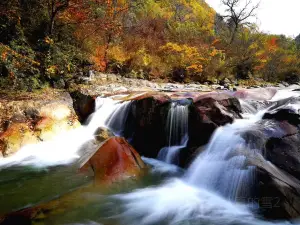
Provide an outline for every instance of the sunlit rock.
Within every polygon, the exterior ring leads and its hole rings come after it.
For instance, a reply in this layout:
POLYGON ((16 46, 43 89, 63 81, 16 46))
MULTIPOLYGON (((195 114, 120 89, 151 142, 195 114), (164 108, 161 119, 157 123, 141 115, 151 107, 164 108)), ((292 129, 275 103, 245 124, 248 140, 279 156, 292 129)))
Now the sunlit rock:
POLYGON ((135 150, 124 138, 118 137, 113 137, 104 143, 86 163, 80 170, 82 172, 93 170, 95 177, 95 183, 110 183, 118 181, 125 179, 129 177, 133 177, 137 176, 141 173, 141 169, 145 167, 145 166, 139 155, 135 150))
POLYGON ((4 156, 8 156, 16 152, 25 145, 39 143, 37 142, 50 140, 63 132, 76 128, 80 125, 77 119, 77 117, 72 107, 72 99, 68 93, 60 92, 52 92, 50 93, 46 93, 39 95, 32 94, 28 96, 17 95, 13 97, 8 96, 6 97, 0 98, 0 150, 4 156))

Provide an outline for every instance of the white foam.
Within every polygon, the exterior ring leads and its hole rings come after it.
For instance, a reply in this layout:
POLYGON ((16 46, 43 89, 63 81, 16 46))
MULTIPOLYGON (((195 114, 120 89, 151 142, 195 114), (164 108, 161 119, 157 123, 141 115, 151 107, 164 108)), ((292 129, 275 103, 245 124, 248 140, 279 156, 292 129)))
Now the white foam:
POLYGON ((293 89, 289 88, 285 88, 287 89, 282 89, 277 91, 275 95, 274 95, 270 101, 274 101, 273 102, 293 97, 298 97, 300 96, 300 92, 293 91, 293 89))
POLYGON ((96 112, 90 116, 89 122, 86 126, 82 126, 76 129, 70 131, 62 132, 51 140, 43 142, 36 144, 27 145, 21 148, 18 152, 11 156, 4 158, 0 160, 0 167, 6 167, 14 165, 32 165, 36 167, 44 167, 58 165, 68 164, 79 158, 83 152, 80 152, 82 145, 91 140, 94 139, 94 133, 98 127, 105 127, 109 117, 112 113, 121 106, 128 103, 123 103, 121 104, 117 101, 113 100, 109 98, 96 98, 96 112))
POLYGON ((166 219, 170 222, 167 224, 175 224, 181 221, 196 219, 199 220, 205 220, 213 222, 222 222, 222 224, 226 224, 226 222, 235 220, 239 218, 245 220, 246 220, 252 216, 245 206, 234 204, 204 189, 199 189, 189 185, 178 179, 174 179, 161 186, 141 189, 128 194, 116 195, 115 197, 122 200, 124 204, 125 210, 120 216, 122 218, 127 219, 126 224, 146 225, 153 224, 161 224, 161 221, 166 219))

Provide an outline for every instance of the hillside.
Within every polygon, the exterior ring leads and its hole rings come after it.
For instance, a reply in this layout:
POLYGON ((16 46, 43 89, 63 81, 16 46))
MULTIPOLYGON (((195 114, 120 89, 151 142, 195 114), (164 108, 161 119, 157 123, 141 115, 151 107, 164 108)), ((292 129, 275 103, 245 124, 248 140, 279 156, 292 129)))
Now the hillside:
POLYGON ((267 81, 271 82, 282 81, 298 82, 299 68, 299 50, 296 40, 283 36, 269 35, 260 33, 255 25, 247 26, 240 26, 232 41, 232 25, 230 21, 216 14, 214 10, 203 0, 120 0, 116 1, 106 0, 30 0, 26 1, 14 0, 3 0, 0 4, 0 82, 1 88, 24 90, 30 90, 50 86, 65 89, 74 77, 87 75, 89 70, 120 74, 127 77, 175 82, 208 82, 226 78, 247 80, 251 83, 258 81, 267 81))

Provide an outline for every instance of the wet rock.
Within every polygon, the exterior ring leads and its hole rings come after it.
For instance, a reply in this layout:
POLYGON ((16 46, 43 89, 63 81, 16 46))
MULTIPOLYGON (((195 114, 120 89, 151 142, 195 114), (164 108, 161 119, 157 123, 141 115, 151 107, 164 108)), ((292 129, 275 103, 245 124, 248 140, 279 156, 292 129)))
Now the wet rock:
POLYGON ((30 218, 27 217, 22 215, 10 215, 6 217, 1 221, 0 219, 0 224, 3 225, 32 225, 32 223, 30 219, 30 218))
POLYGON ((107 184, 119 181, 125 179, 129 177, 133 177, 137 176, 141 173, 141 169, 145 167, 145 166, 139 155, 135 150, 124 138, 118 137, 112 137, 103 144, 79 171, 84 172, 89 170, 93 170, 95 177, 95 183, 105 183, 107 184))
POLYGON ((263 119, 270 119, 278 121, 286 121, 291 124, 295 126, 298 126, 300 123, 300 115, 293 110, 289 109, 287 109, 283 108, 272 112, 268 112, 264 114, 263 119))
POLYGON ((288 83, 283 81, 283 82, 280 83, 285 87, 288 87, 290 85, 288 83))
POLYGON ((285 78, 285 82, 289 84, 296 84, 298 85, 300 81, 300 79, 299 74, 293 73, 289 74, 287 74, 285 78))
POLYGON ((296 132, 296 134, 287 135, 287 136, 279 138, 274 137, 270 138, 266 144, 266 158, 272 162, 272 163, 278 167, 294 176, 298 179, 300 179, 300 134, 296 132))
POLYGON ((89 95, 81 93, 80 91, 74 91, 76 92, 71 92, 71 94, 70 94, 73 100, 73 103, 74 109, 81 123, 85 122, 88 117, 95 111, 95 98, 89 95))
POLYGON ((221 80, 220 79, 219 84, 223 86, 228 85, 230 85, 232 82, 227 78, 225 78, 221 80))
POLYGON ((259 210, 262 215, 268 218, 275 219, 285 219, 298 218, 300 215, 300 155, 300 135, 298 127, 298 117, 290 110, 280 109, 274 112, 265 114, 263 120, 259 122, 254 126, 252 131, 248 131, 241 135, 247 140, 247 145, 254 149, 261 149, 264 157, 260 154, 248 151, 245 155, 249 164, 256 166, 256 191, 255 198, 260 207, 259 210))
POLYGON ((211 93, 207 94, 201 95, 199 97, 194 99, 194 104, 190 106, 189 127, 189 135, 188 150, 181 152, 181 160, 180 164, 184 167, 188 165, 193 159, 195 150, 200 146, 207 144, 213 133, 219 126, 222 126, 228 123, 232 123, 235 118, 241 118, 241 106, 238 100, 231 96, 225 94, 215 93, 211 93))
POLYGON ((255 202, 259 204, 259 212, 264 216, 271 219, 287 219, 298 218, 300 215, 300 182, 292 176, 277 167, 271 163, 265 160, 261 155, 257 154, 253 154, 247 156, 248 163, 257 167, 256 177, 257 185, 257 194, 253 203, 255 202))
POLYGON ((166 95, 149 93, 135 98, 130 110, 128 116, 126 127, 124 132, 125 136, 139 153, 143 156, 149 157, 156 158, 158 153, 161 148, 165 146, 166 142, 165 137, 165 130, 166 116, 168 112, 170 102, 170 98, 166 95))
POLYGON ((102 142, 110 138, 111 137, 115 136, 114 135, 109 129, 103 127, 99 127, 94 133, 94 135, 96 139, 98 142, 102 142))

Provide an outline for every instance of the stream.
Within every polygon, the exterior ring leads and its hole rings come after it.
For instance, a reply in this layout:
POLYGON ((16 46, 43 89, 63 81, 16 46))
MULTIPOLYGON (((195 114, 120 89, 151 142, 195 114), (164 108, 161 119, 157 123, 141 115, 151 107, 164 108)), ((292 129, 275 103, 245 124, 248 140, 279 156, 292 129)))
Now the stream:
MULTIPOLYGON (((14 155, 0 160, 0 195, 1 199, 0 210, 1 215, 43 203, 50 202, 46 210, 36 217, 29 221, 17 217, 0 224, 77 225, 169 225, 244 225, 297 224, 297 221, 268 221, 257 213, 258 205, 256 201, 249 201, 253 195, 256 179, 255 166, 245 166, 246 160, 245 153, 264 155, 260 145, 254 141, 246 141, 241 135, 247 130, 256 129, 256 125, 274 104, 281 100, 299 96, 298 92, 283 90, 278 92, 268 103, 256 109, 251 103, 240 99, 243 111, 243 118, 216 129, 209 142, 186 170, 178 167, 178 153, 187 147, 188 139, 188 105, 176 101, 172 103, 166 118, 166 141, 168 145, 161 149, 157 159, 142 157, 143 161, 150 166, 141 179, 131 179, 106 187, 92 186, 93 175, 76 173, 78 166, 90 156, 93 152, 83 144, 92 139, 95 131, 99 126, 108 127, 117 136, 123 136, 124 128, 130 106, 132 101, 121 102, 108 98, 98 98, 96 102, 95 113, 90 116, 86 125, 62 135, 50 141, 24 147, 14 155)), ((285 105, 296 112, 300 107, 297 103, 285 105)), ((271 123, 263 128, 270 132, 274 132, 275 127, 271 123)))

